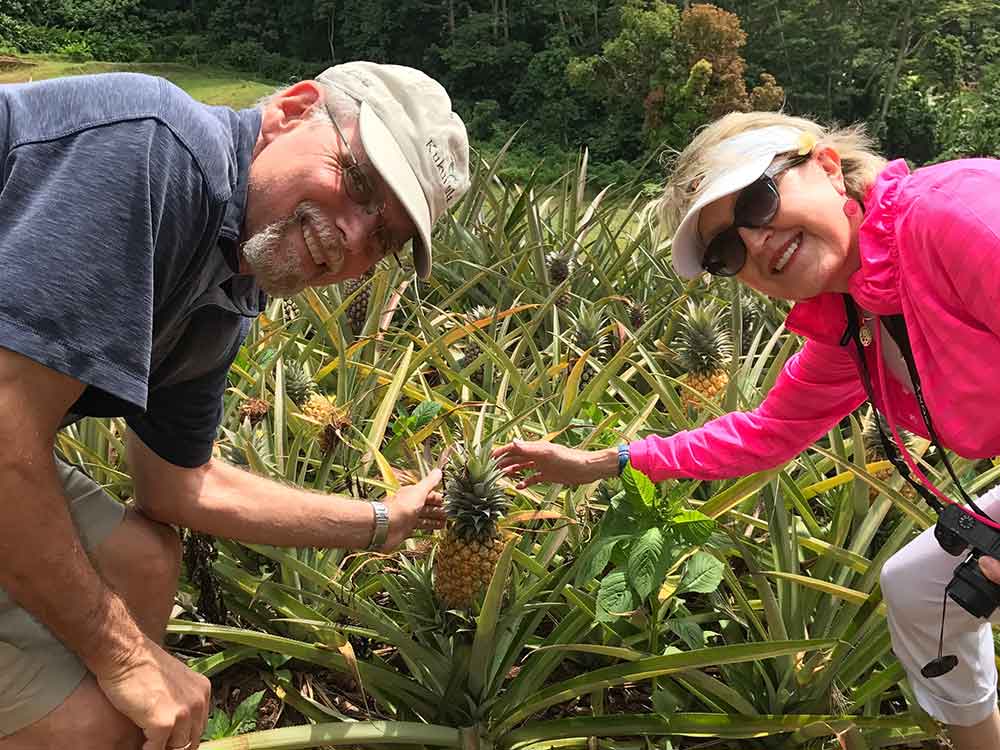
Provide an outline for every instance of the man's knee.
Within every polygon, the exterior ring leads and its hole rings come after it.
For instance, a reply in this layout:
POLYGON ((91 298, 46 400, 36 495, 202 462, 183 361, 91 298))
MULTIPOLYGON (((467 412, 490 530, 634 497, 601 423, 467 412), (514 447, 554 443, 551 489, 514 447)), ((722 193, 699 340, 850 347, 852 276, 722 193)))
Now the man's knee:
POLYGON ((96 566, 104 580, 125 600, 140 626, 147 635, 157 641, 163 637, 163 629, 172 606, 180 573, 181 559, 181 545, 177 534, 172 527, 151 520, 137 510, 129 509, 124 520, 117 529, 102 542, 92 554, 96 566))
POLYGON ((0 750, 50 750, 54 748, 100 748, 104 750, 140 750, 144 738, 140 729, 111 705, 91 675, 87 675, 73 693, 59 706, 40 720, 7 737, 0 738, 0 750))

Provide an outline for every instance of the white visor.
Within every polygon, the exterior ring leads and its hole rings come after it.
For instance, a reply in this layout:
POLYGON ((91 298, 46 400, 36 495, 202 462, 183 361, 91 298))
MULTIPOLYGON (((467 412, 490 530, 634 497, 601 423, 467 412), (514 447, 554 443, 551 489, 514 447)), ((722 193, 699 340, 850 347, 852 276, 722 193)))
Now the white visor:
POLYGON ((697 196, 676 230, 672 242, 672 265, 680 277, 687 279, 696 278, 704 272, 702 261, 706 248, 699 231, 700 209, 718 200, 741 190, 760 178, 778 155, 799 150, 804 131, 784 126, 769 126, 743 133, 723 141, 713 147, 708 158, 711 167, 699 186, 697 196))

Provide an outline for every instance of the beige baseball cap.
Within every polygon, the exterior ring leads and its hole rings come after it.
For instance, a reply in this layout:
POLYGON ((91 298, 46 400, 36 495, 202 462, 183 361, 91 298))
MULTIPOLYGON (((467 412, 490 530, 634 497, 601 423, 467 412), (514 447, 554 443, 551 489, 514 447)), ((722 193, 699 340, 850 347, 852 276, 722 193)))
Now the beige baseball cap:
POLYGON ((369 160, 399 200, 417 228, 413 243, 414 262, 419 278, 427 279, 431 272, 431 229, 436 220, 465 193, 469 186, 469 144, 464 122, 451 108, 451 101, 443 86, 422 72, 409 67, 354 61, 329 68, 316 77, 318 81, 341 90, 360 102, 359 126, 362 143, 369 160))

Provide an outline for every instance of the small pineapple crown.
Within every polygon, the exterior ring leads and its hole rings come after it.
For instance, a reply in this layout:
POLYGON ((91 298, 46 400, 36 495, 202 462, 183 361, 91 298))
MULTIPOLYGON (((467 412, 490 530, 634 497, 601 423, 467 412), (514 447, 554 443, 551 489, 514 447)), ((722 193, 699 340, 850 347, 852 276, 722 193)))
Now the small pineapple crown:
POLYGON ((493 319, 495 316, 495 310, 484 305, 476 305, 465 313, 466 322, 473 323, 485 319, 493 319))
POLYGON ((463 537, 476 539, 491 538, 496 535, 498 525, 511 503, 500 484, 503 475, 488 445, 465 457, 457 456, 453 457, 446 472, 444 499, 445 511, 455 533, 463 537))
POLYGON ((733 352, 728 328, 723 325, 719 308, 711 303, 697 303, 689 301, 686 315, 683 320, 675 348, 681 365, 685 370, 698 374, 708 374, 723 368, 733 352))
POLYGON ((607 320, 599 308, 595 305, 590 305, 583 301, 573 321, 575 329, 574 342, 580 350, 593 349, 598 354, 608 346, 608 336, 603 331, 607 324, 607 320))

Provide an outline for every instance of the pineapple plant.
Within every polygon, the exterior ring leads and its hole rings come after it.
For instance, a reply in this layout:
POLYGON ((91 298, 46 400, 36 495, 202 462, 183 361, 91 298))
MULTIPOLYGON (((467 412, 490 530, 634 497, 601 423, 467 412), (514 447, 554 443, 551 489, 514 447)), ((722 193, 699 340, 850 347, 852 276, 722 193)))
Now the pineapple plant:
MULTIPOLYGON (((582 303, 577 314, 574 319, 574 343, 579 352, 590 350, 587 364, 581 376, 581 386, 586 386, 593 378, 597 371, 598 365, 606 360, 611 348, 611 338, 604 330, 607 325, 607 321, 595 305, 582 303)), ((575 366, 576 360, 572 360, 571 367, 575 366)))
MULTIPOLYGON (((723 324, 719 310, 714 305, 707 303, 699 304, 690 301, 674 346, 680 364, 687 374, 686 385, 708 401, 714 401, 726 390, 729 378, 726 368, 732 349, 728 328, 723 324)), ((704 402, 685 388, 681 394, 682 404, 699 410, 704 402)))
MULTIPOLYGON (((546 256, 546 271, 550 285, 554 289, 558 287, 568 279, 573 270, 573 263, 571 255, 562 251, 551 251, 546 256)), ((554 304, 561 309, 565 309, 569 307, 572 301, 572 295, 568 285, 556 299, 554 304)))
POLYGON ((355 296, 348 306, 346 312, 352 336, 358 336, 363 329, 368 315, 368 310, 371 293, 370 288, 366 283, 373 275, 373 271, 369 270, 356 279, 349 279, 343 282, 341 292, 345 299, 353 294, 364 285, 363 289, 355 296))
POLYGON ((473 456, 453 459, 445 482, 444 505, 448 521, 446 529, 435 554, 434 565, 434 591, 440 603, 450 609, 462 609, 470 607, 475 597, 490 581, 503 548, 504 542, 498 525, 509 506, 509 501, 500 485, 502 473, 486 446, 473 456))
POLYGON ((285 391, 291 401, 297 406, 302 407, 315 392, 315 382, 300 363, 295 361, 286 361, 284 367, 284 375, 285 391))

